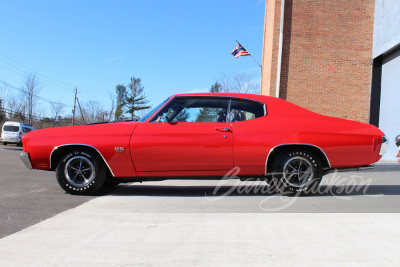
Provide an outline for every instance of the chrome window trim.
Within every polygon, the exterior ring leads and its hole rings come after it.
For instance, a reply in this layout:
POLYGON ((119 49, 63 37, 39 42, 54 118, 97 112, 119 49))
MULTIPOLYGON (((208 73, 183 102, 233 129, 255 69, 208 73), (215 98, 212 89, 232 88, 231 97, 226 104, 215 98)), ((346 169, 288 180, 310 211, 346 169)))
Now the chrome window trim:
POLYGON ((329 159, 324 151, 319 147, 315 145, 304 143, 284 143, 286 144, 281 144, 274 147, 270 150, 266 159, 265 166, 265 175, 269 174, 268 173, 267 166, 269 158, 272 152, 277 148, 283 146, 295 145, 304 146, 311 146, 319 149, 324 155, 328 163, 330 169, 331 167, 331 165, 329 159))
POLYGON ((230 124, 231 126, 231 123, 229 119, 229 117, 231 109, 231 100, 233 99, 229 98, 228 107, 226 117, 226 122, 230 124))
POLYGON ((115 176, 111 168, 108 163, 103 156, 100 151, 96 148, 90 145, 84 144, 65 144, 63 145, 62 145, 54 147, 50 155, 50 169, 52 169, 52 165, 51 167, 52 161, 51 161, 53 153, 53 152, 57 150, 58 148, 68 146, 83 146, 93 148, 101 157, 110 171, 113 177, 115 177, 115 176))
MULTIPOLYGON (((267 114, 267 112, 266 103, 262 101, 254 99, 249 98, 232 96, 216 95, 175 95, 171 97, 169 101, 168 101, 162 106, 147 120, 144 122, 150 122, 160 110, 161 110, 174 99, 177 98, 196 97, 200 97, 211 98, 215 97, 220 98, 226 98, 229 100, 228 113, 229 114, 231 106, 231 100, 234 99, 239 99, 251 101, 259 103, 263 105, 264 110, 264 114, 262 117, 266 116, 267 114)), ((228 119, 227 117, 227 122, 229 122, 228 119)))

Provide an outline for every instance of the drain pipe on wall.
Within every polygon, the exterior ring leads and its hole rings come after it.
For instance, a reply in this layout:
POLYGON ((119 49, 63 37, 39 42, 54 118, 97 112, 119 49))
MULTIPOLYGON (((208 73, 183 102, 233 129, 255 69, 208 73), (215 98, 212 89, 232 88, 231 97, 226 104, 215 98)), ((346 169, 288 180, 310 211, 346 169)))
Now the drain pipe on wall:
POLYGON ((276 97, 279 98, 280 92, 280 85, 281 75, 282 55, 283 38, 284 18, 285 4, 285 0, 281 0, 281 7, 280 26, 279 44, 278 61, 277 72, 276 91, 276 97))

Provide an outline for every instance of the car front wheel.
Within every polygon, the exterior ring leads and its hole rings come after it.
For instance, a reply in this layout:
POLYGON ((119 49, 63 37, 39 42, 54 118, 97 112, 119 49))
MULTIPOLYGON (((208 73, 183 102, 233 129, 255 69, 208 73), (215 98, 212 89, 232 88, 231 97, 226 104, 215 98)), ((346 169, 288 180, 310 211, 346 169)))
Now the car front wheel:
POLYGON ((89 195, 98 191, 104 183, 106 176, 106 172, 104 164, 94 155, 86 151, 78 151, 68 152, 61 160, 58 165, 56 171, 57 180, 60 185, 67 193, 74 194, 85 194, 89 195))
POLYGON ((322 178, 322 165, 320 160, 313 154, 304 150, 294 150, 292 151, 284 152, 274 161, 273 168, 272 181, 281 193, 289 195, 312 194, 316 193, 322 178))

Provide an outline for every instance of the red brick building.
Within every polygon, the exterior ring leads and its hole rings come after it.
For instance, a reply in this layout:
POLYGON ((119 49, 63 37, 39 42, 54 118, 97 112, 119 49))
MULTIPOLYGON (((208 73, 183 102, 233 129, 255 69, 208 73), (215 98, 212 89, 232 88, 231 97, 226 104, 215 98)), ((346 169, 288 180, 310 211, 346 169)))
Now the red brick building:
POLYGON ((370 112, 372 57, 374 22, 374 0, 337 0, 333 1, 319 0, 266 0, 261 87, 261 93, 265 95, 277 96, 311 110, 322 114, 365 122, 369 122, 370 112))

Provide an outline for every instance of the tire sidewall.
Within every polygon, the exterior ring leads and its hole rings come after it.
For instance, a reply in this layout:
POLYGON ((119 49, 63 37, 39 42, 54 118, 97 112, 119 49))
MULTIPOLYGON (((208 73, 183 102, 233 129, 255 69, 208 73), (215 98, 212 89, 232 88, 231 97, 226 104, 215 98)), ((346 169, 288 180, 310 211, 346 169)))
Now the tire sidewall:
POLYGON ((322 164, 319 158, 312 153, 308 151, 304 150, 293 150, 291 151, 283 152, 274 162, 273 167, 272 182, 278 189, 282 193, 288 195, 302 195, 311 194, 316 191, 322 178, 322 164), (303 158, 311 163, 312 170, 313 172, 313 176, 309 182, 305 186, 296 187, 288 183, 283 177, 283 170, 285 163, 291 159, 297 157, 303 158))
POLYGON ((101 188, 104 183, 105 179, 105 172, 104 165, 100 162, 98 158, 89 152, 81 150, 69 152, 59 161, 56 171, 57 180, 59 184, 67 193, 74 194, 93 194, 101 188), (80 156, 85 158, 91 162, 94 166, 95 177, 88 185, 81 187, 75 185, 70 183, 65 176, 65 168, 68 161, 72 158, 77 156, 80 156))

